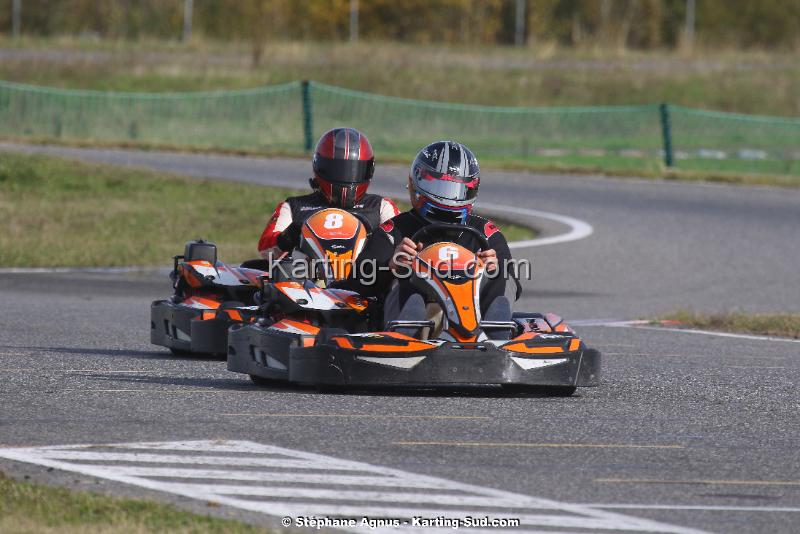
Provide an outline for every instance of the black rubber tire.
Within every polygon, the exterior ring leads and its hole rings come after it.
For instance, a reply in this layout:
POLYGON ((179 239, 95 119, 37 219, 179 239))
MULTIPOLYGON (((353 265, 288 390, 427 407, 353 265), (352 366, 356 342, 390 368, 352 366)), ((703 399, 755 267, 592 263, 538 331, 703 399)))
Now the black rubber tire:
POLYGON ((544 388, 544 391, 547 395, 555 397, 570 397, 576 392, 577 388, 576 386, 552 386, 550 387, 544 388))
POLYGON ((278 385, 284 385, 287 383, 279 380, 271 379, 267 378, 256 375, 250 374, 249 376, 254 385, 265 387, 270 387, 278 385))
POLYGON ((170 352, 174 355, 179 356, 190 356, 192 352, 174 348, 169 348, 170 352))

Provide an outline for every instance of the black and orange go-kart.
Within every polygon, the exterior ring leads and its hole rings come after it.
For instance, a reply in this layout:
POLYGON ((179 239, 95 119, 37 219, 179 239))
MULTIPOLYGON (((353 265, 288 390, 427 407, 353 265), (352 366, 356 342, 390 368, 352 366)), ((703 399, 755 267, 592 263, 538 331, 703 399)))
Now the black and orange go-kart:
POLYGON ((268 274, 264 270, 246 267, 252 264, 266 269, 266 262, 259 260, 248 261, 240 267, 229 266, 217 259, 217 249, 213 243, 201 240, 186 242, 184 254, 174 257, 173 271, 169 274, 173 283, 174 293, 170 298, 151 302, 151 343, 169 348, 175 353, 208 354, 226 355, 227 351, 227 331, 232 324, 251 321, 256 317, 258 306, 254 298, 261 285, 260 279, 268 274))
POLYGON ((339 293, 335 290, 272 289, 276 307, 291 312, 250 323, 233 325, 229 333, 228 370, 249 374, 254 382, 265 384, 276 381, 328 386, 379 386, 426 387, 476 385, 504 386, 511 389, 532 388, 556 395, 570 395, 580 386, 599 385, 601 357, 599 351, 589 348, 556 314, 511 313, 507 299, 498 299, 498 307, 490 306, 486 318, 480 315, 480 284, 487 273, 475 251, 490 248, 486 238, 470 227, 457 225, 429 225, 412 238, 425 245, 413 262, 411 282, 433 303, 425 308, 425 319, 401 317, 387 325, 386 331, 364 331, 370 308, 356 296, 339 293), (468 233, 476 245, 473 250, 457 244, 468 233))

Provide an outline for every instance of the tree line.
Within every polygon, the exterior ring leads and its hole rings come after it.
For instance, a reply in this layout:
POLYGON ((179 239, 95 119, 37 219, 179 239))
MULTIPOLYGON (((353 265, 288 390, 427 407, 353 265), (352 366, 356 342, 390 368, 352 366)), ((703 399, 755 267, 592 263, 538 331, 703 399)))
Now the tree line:
MULTIPOLYGON (((518 27, 524 32, 524 42, 531 46, 544 43, 556 43, 565 47, 608 46, 633 49, 677 48, 685 44, 688 0, 358 0, 358 9, 358 38, 368 40, 392 40, 416 43, 487 44, 513 44, 518 27), (523 19, 520 27, 517 18, 521 12, 523 19)), ((179 39, 183 36, 187 1, 193 6, 190 20, 195 37, 229 41, 249 41, 257 44, 273 40, 345 40, 350 38, 352 0, 5 0, 0 0, 0 31, 11 33, 13 4, 19 8, 18 29, 22 35, 48 36, 61 35, 89 35, 112 39, 164 38, 179 39)), ((697 44, 709 47, 765 48, 800 48, 800 3, 796 0, 695 0, 694 35, 697 44)))

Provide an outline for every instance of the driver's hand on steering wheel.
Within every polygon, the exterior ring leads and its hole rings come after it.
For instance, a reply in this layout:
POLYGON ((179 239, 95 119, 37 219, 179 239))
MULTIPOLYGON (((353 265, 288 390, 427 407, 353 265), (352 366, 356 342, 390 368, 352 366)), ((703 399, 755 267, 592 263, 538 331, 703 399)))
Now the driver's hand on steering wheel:
POLYGON ((418 251, 422 250, 423 246, 422 243, 414 243, 410 238, 406 237, 396 246, 393 255, 389 262, 389 267, 393 272, 399 266, 410 266, 418 251))
POLYGON ((488 272, 493 272, 497 269, 498 265, 498 261, 496 251, 493 249, 486 249, 488 250, 478 252, 477 255, 480 260, 482 260, 488 272))

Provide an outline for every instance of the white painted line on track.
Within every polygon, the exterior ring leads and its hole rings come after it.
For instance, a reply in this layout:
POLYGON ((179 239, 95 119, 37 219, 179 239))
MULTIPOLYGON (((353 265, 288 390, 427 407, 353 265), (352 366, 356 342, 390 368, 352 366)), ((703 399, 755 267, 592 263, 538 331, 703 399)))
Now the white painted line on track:
POLYGON ((800 339, 795 339, 779 337, 741 334, 692 329, 676 328, 656 326, 632 326, 637 329, 655 330, 691 334, 695 334, 730 338, 751 340, 781 342, 800 343, 800 339))
MULTIPOLYGON (((491 203, 486 205, 488 212, 501 217, 506 214, 514 214, 551 220, 567 226, 570 228, 567 232, 553 236, 510 242, 509 248, 516 249, 555 244, 579 240, 589 236, 593 233, 594 229, 591 224, 576 218, 556 213, 501 204, 491 203)), ((400 198, 396 190, 380 189, 372 189, 371 192, 392 198, 400 198)))
POLYGON ((138 273, 158 273, 162 272, 168 274, 171 269, 164 267, 124 266, 122 267, 16 267, 0 268, 0 274, 48 274, 71 273, 113 274, 138 273))
MULTIPOLYGON (((654 325, 650 326, 650 321, 639 320, 635 321, 624 321, 598 322, 583 321, 581 326, 607 326, 613 328, 634 328, 637 330, 655 330, 661 332, 676 332, 682 334, 698 334, 706 336, 728 337, 736 339, 747 339, 755 341, 777 341, 783 343, 800 343, 800 339, 794 339, 786 337, 768 336, 758 336, 751 334, 736 334, 732 332, 717 332, 713 330, 699 330, 692 328, 674 328, 667 326, 658 326, 654 325)), ((570 324, 579 324, 575 322, 570 321, 570 324)))
POLYGON ((685 328, 669 327, 655 325, 651 325, 651 321, 645 320, 615 321, 613 320, 580 320, 576 321, 568 321, 571 326, 597 326, 619 328, 632 328, 642 330, 648 330, 679 333, 704 335, 729 338, 762 341, 800 343, 800 339, 795 339, 782 337, 744 334, 685 328))
POLYGON ((553 236, 537 238, 509 243, 509 249, 517 249, 563 243, 579 240, 588 237, 594 232, 594 228, 587 222, 571 217, 555 213, 525 208, 493 204, 491 209, 504 213, 511 213, 515 214, 549 219, 571 227, 569 231, 565 233, 553 236))
MULTIPOLYGON (((413 530, 413 517, 435 518, 451 521, 466 518, 518 519, 514 532, 532 533, 540 526, 562 534, 571 529, 700 534, 698 530, 625 515, 595 508, 534 497, 327 456, 246 441, 219 441, 202 441, 77 445, 0 449, 0 457, 101 478, 279 517, 378 518, 398 518, 400 525, 370 529, 366 526, 349 527, 344 529, 359 532, 393 532, 413 530), (226 465, 233 466, 227 469, 209 469, 226 465)), ((452 531, 452 528, 425 528, 426 531, 452 531)))
POLYGON ((800 507, 748 506, 705 505, 670 505, 648 504, 580 504, 580 506, 597 509, 620 509, 643 510, 667 510, 726 511, 756 512, 779 513, 800 513, 800 507))

